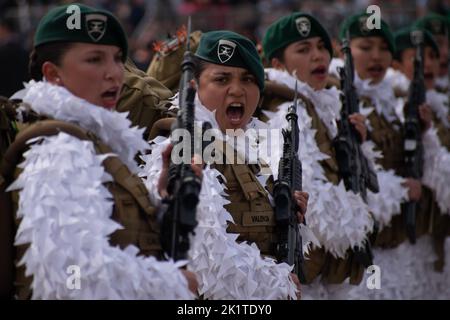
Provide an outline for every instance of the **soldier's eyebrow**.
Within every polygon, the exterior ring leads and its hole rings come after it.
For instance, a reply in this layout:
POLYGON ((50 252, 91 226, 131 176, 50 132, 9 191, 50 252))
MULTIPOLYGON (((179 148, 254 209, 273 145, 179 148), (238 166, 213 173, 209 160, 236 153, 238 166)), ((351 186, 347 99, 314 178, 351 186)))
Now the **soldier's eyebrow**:
POLYGON ((240 75, 245 76, 250 76, 255 77, 252 73, 247 70, 246 70, 240 75))
POLYGON ((361 38, 363 39, 362 43, 371 44, 369 45, 374 45, 376 42, 376 40, 371 38, 372 37, 367 37, 365 38, 361 38))
MULTIPOLYGON (((221 76, 226 77, 232 77, 234 73, 232 72, 223 71, 217 70, 219 71, 213 71, 211 75, 213 77, 221 76)), ((252 73, 247 70, 243 70, 237 73, 236 72, 236 76, 243 77, 243 76, 247 76, 249 75, 254 76, 252 73)))
POLYGON ((311 39, 304 39, 306 40, 301 40, 295 43, 295 47, 300 47, 305 46, 312 45, 311 41, 309 40, 311 39))
MULTIPOLYGON (((85 54, 100 54, 105 55, 106 53, 106 51, 98 49, 96 49, 92 48, 94 49, 89 49, 85 51, 85 54)), ((121 49, 119 48, 118 47, 112 55, 123 54, 121 49)))
POLYGON ((95 49, 90 49, 85 52, 87 54, 105 54, 105 52, 101 50, 95 49))
MULTIPOLYGON (((314 44, 313 39, 304 39, 306 40, 301 40, 297 42, 296 43, 296 47, 309 46, 313 46, 314 44)), ((323 45, 324 43, 323 39, 321 38, 320 38, 317 43, 319 45, 323 45)))
POLYGON ((222 71, 214 71, 213 74, 213 76, 230 76, 231 74, 230 72, 222 71))
POLYGON ((363 38, 364 41, 360 43, 367 45, 373 46, 378 45, 384 47, 388 47, 388 44, 386 40, 382 39, 381 40, 383 41, 379 42, 378 43, 376 39, 373 39, 376 37, 369 37, 367 38, 363 38))

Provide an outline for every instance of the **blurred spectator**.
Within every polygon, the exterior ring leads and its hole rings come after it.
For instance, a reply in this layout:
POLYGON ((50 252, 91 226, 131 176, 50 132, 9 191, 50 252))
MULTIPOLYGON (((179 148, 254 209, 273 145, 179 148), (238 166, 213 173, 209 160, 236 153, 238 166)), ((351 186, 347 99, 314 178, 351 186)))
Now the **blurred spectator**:
POLYGON ((128 23, 129 23, 133 30, 137 27, 142 18, 144 17, 145 13, 145 9, 146 3, 145 5, 145 0, 132 0, 130 4, 130 11, 128 19, 128 23))
POLYGON ((0 78, 0 95, 3 96, 9 97, 14 93, 23 87, 23 82, 28 80, 28 56, 26 51, 22 46, 20 38, 15 32, 17 29, 14 22, 11 18, 2 17, 0 20, 0 68, 2 76, 0 78))
MULTIPOLYGON (((417 18, 431 11, 443 13, 449 10, 450 0, 394 0, 390 1, 372 0, 113 0, 77 0, 83 3, 113 12, 119 19, 128 33, 130 56, 140 68, 145 70, 153 54, 151 48, 154 40, 165 40, 169 34, 173 34, 182 24, 186 24, 189 14, 192 19, 192 30, 208 31, 218 29, 228 29, 245 35, 257 43, 261 40, 268 26, 280 17, 295 11, 304 11, 313 15, 322 22, 333 38, 337 36, 340 24, 347 16, 366 9, 368 5, 373 4, 380 6, 383 19, 387 21, 394 30, 412 23, 417 18)), ((21 43, 27 51, 31 46, 33 32, 39 19, 54 5, 76 1, 64 0, 0 0, 0 14, 9 11, 14 19, 17 27, 15 31, 20 32, 21 36, 17 41, 18 34, 12 35, 16 44, 21 43)), ((0 63, 6 66, 14 65, 13 57, 2 57, 0 63)), ((3 34, 2 39, 11 37, 3 34)))

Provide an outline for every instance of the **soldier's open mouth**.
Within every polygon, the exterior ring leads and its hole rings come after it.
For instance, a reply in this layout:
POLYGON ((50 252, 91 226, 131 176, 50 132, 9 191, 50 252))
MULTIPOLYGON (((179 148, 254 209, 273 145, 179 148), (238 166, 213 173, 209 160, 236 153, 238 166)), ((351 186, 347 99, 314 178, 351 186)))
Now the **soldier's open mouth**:
POLYGON ((383 70, 382 66, 378 65, 372 67, 371 68, 370 66, 369 71, 380 72, 383 70))
POLYGON ((102 97, 103 97, 107 98, 116 97, 118 90, 116 89, 110 89, 102 93, 102 97))
POLYGON ((226 114, 229 120, 232 124, 239 124, 244 114, 244 107, 242 104, 238 103, 232 103, 227 107, 226 114))
POLYGON ((111 108, 115 107, 116 104, 118 99, 118 92, 119 92, 118 88, 112 88, 102 93, 101 96, 103 101, 103 105, 108 108, 111 108))
POLYGON ((320 66, 316 68, 310 73, 317 75, 324 75, 326 72, 326 68, 324 66, 320 66))
POLYGON ((322 80, 326 79, 327 75, 327 69, 325 66, 321 65, 312 70, 311 73, 316 79, 322 80))
POLYGON ((384 68, 380 65, 375 65, 369 68, 368 69, 369 74, 373 77, 378 77, 382 75, 384 71, 384 68))

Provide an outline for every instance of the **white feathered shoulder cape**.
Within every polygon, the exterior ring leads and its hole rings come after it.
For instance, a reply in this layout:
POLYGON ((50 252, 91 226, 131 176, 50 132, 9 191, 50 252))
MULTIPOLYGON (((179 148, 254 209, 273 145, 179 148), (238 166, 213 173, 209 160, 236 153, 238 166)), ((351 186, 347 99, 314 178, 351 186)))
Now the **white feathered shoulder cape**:
MULTIPOLYGON (((199 282, 199 293, 207 299, 250 299, 255 300, 296 298, 295 291, 295 286, 290 277, 292 267, 284 263, 277 264, 273 259, 263 257, 255 244, 241 243, 236 242, 237 234, 226 233, 227 221, 233 221, 232 215, 223 207, 230 202, 225 198, 226 192, 223 184, 219 183, 218 177, 222 176, 220 172, 207 166, 203 171, 202 185, 199 204, 197 208, 197 217, 198 225, 195 230, 195 235, 191 240, 188 268, 197 275, 199 282)), ((142 171, 142 176, 146 176, 149 190, 155 188, 154 184, 162 166, 161 152, 169 145, 169 139, 162 137, 158 137, 153 140, 152 153, 143 157, 146 164, 142 171)), ((195 116, 197 121, 209 121, 213 128, 218 128, 214 112, 210 112, 196 97, 196 103, 195 116)), ((256 129, 264 124, 254 118, 247 127, 256 129)), ((253 139, 250 143, 252 149, 258 146, 253 139)))
MULTIPOLYGON (((442 213, 446 214, 450 214, 450 188, 448 182, 450 179, 450 154, 442 145, 437 135, 437 130, 433 127, 422 135, 422 140, 424 147, 424 173, 421 181, 427 186, 434 191, 435 197, 442 213)), ((403 108, 405 102, 405 98, 394 98, 392 84, 397 83, 402 83, 402 89, 408 88, 410 82, 404 75, 398 72, 391 72, 389 77, 385 78, 382 82, 376 85, 371 85, 368 80, 363 81, 356 76, 355 85, 360 95, 370 96, 375 104, 375 111, 380 115, 384 115, 386 119, 390 121, 395 119, 394 115, 396 109, 398 114, 401 109, 401 114, 398 118, 404 121, 403 108)), ((432 110, 443 123, 446 128, 450 127, 448 119, 448 107, 447 109, 448 98, 435 90, 428 90, 426 93, 426 103, 430 106, 432 110)), ((394 191, 391 184, 387 184, 387 187, 394 191)))
MULTIPOLYGON (((362 247, 368 235, 373 230, 373 219, 369 213, 369 209, 360 196, 346 190, 342 181, 338 186, 327 181, 320 161, 329 157, 320 151, 315 139, 316 130, 311 127, 311 120, 302 102, 299 101, 297 110, 300 135, 300 140, 298 153, 302 166, 303 189, 310 194, 308 207, 307 220, 308 226, 319 240, 318 246, 322 246, 336 257, 345 258, 347 250, 357 246, 362 247)), ((319 116, 328 129, 328 134, 332 137, 337 134, 336 120, 339 116, 340 106, 339 93, 337 89, 324 90, 316 91, 286 72, 274 69, 266 69, 266 74, 270 80, 285 85, 295 90, 295 82, 298 82, 297 90, 311 100, 315 107, 319 116)), ((285 117, 289 106, 292 102, 280 104, 278 113, 268 113, 270 128, 285 128, 287 124, 285 117)))
MULTIPOLYGON (((424 134, 422 139, 424 146, 424 174, 422 178, 422 182, 434 191, 436 200, 441 210, 441 213, 450 214, 450 153, 442 144, 438 137, 436 128, 432 127, 424 134)), ((449 107, 449 101, 447 95, 440 93, 435 90, 428 90, 426 94, 426 101, 437 117, 443 124, 447 130, 447 134, 450 134, 449 107)))
POLYGON ((105 143, 111 146, 116 155, 96 155, 92 141, 83 141, 64 133, 40 139, 39 143, 32 144, 24 156, 25 161, 19 165, 24 170, 8 190, 19 190, 19 207, 17 215, 21 220, 15 240, 15 245, 30 244, 19 264, 25 266, 27 275, 33 276, 32 290, 34 299, 191 299, 194 295, 187 289, 187 281, 179 270, 179 263, 157 261, 154 257, 137 256, 138 248, 131 245, 124 250, 109 245, 109 235, 123 227, 111 219, 113 200, 104 183, 113 179, 104 170, 102 162, 106 157, 117 156, 133 171, 138 171, 133 159, 137 151, 147 148, 147 144, 142 138, 142 131, 132 127, 125 114, 109 111, 76 97, 64 88, 44 82, 30 82, 26 87, 23 100, 31 105, 33 110, 56 119, 71 122, 93 132, 105 143), (79 283, 73 276, 78 274, 72 270, 79 270, 79 283))

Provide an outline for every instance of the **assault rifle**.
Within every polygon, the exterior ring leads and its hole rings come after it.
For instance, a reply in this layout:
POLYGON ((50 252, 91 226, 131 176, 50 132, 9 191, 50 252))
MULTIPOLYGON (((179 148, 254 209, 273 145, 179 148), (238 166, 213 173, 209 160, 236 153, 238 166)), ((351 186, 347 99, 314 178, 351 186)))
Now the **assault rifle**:
MULTIPOLYGON (((425 102, 425 98, 426 90, 424 80, 424 66, 423 57, 424 51, 423 47, 424 37, 423 31, 419 30, 415 30, 411 32, 411 40, 416 48, 416 52, 414 62, 414 76, 410 84, 408 98, 405 108, 404 143, 404 151, 405 177, 411 177, 415 179, 421 179, 423 172, 423 146, 421 136, 421 122, 419 116, 419 106, 425 102)), ((416 235, 415 231, 416 225, 416 218, 417 202, 409 201, 401 205, 405 218, 406 232, 410 242, 414 244, 416 241, 416 235)))
MULTIPOLYGON (((342 51, 344 55, 344 67, 339 69, 341 84, 342 95, 341 96, 342 106, 340 115, 341 117, 338 123, 338 134, 333 142, 339 169, 339 173, 344 182, 346 189, 352 191, 356 194, 360 194, 363 200, 367 203, 367 189, 375 193, 379 191, 377 175, 362 152, 361 145, 361 137, 349 120, 349 116, 354 113, 359 113, 359 100, 355 89, 353 85, 354 73, 354 68, 353 61, 349 44, 349 35, 342 42, 342 51)), ((366 240, 365 250, 354 248, 358 258, 365 267, 367 267, 372 264, 373 257, 369 242, 366 240)))
POLYGON ((348 37, 342 41, 342 51, 344 55, 344 67, 339 69, 341 81, 341 89, 343 94, 341 96, 342 103, 341 114, 341 118, 338 122, 338 134, 333 142, 336 152, 340 175, 344 181, 347 190, 351 190, 357 194, 361 194, 362 198, 367 202, 367 189, 375 193, 379 191, 378 179, 376 173, 370 166, 361 149, 361 137, 349 120, 349 116, 354 113, 359 113, 359 100, 355 89, 353 85, 354 73, 354 67, 348 37))
POLYGON ((169 256, 175 260, 186 259, 190 244, 189 237, 193 232, 197 224, 196 215, 196 208, 199 201, 199 196, 201 189, 201 181, 192 170, 190 162, 194 154, 194 131, 195 109, 194 101, 196 92, 195 88, 191 85, 191 81, 194 77, 194 71, 195 65, 192 53, 190 51, 190 44, 191 22, 189 16, 186 47, 186 51, 181 65, 182 73, 180 82, 179 97, 179 109, 176 120, 171 128, 172 136, 172 144, 176 145, 180 143, 184 144, 180 155, 182 159, 187 160, 177 164, 173 162, 171 157, 169 168, 168 191, 169 197, 164 201, 168 204, 168 208, 163 217, 161 232, 161 241, 163 249, 169 256), (182 135, 174 142, 174 131, 180 129, 187 133, 190 141, 184 141, 182 135))
POLYGON ((302 239, 299 230, 297 214, 299 208, 294 197, 294 191, 302 191, 302 168, 301 163, 298 157, 299 137, 299 131, 297 122, 298 118, 297 111, 297 88, 296 86, 294 101, 292 105, 288 108, 288 112, 286 116, 288 123, 288 128, 282 130, 284 140, 283 145, 283 153, 279 163, 278 174, 278 178, 274 185, 273 195, 275 204, 275 215, 278 239, 276 254, 278 262, 285 262, 290 265, 294 265, 294 272, 302 283, 306 282, 305 273, 303 267, 303 256, 302 239))

